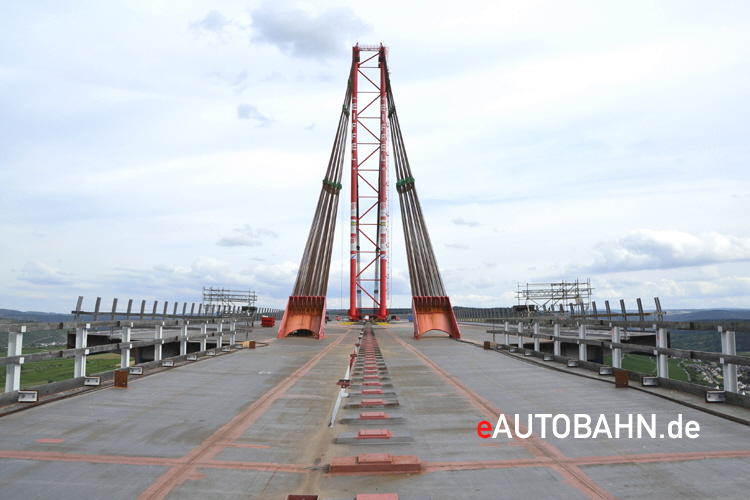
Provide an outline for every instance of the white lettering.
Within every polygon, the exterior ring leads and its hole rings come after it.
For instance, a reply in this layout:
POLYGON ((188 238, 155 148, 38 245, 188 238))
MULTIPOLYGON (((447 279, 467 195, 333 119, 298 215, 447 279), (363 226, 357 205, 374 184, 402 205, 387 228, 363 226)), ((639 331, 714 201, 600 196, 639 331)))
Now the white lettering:
POLYGON ((553 418, 552 423, 552 427, 554 436, 560 439, 564 439, 569 435, 570 431, 570 420, 568 416, 564 414, 558 414, 553 418), (565 433, 558 433, 557 427, 557 423, 560 419, 564 420, 565 424, 565 433))
POLYGON ((656 439, 656 429, 655 414, 651 414, 651 427, 648 426, 645 418, 640 414, 638 414, 638 421, 637 438, 641 439, 642 435, 642 428, 645 428, 648 434, 652 439, 656 439))
POLYGON ((670 422, 668 426, 668 434, 670 438, 682 438, 682 414, 678 414, 678 419, 670 422), (677 431, 673 433, 673 426, 677 426, 677 431))
POLYGON ((574 414, 574 438, 586 438, 590 437, 592 430, 591 432, 590 424, 592 419, 589 415, 585 414, 574 414), (584 435, 581 431, 585 428, 586 432, 584 435), (583 419, 585 419, 585 423, 580 422, 583 419))
POLYGON ((512 439, 512 435, 506 419, 505 414, 501 414, 496 425, 494 432, 492 436, 493 439, 497 437, 498 433, 505 433, 509 439, 512 439), (500 425, 503 424, 503 427, 500 425))
POLYGON ((514 427, 516 435, 520 438, 524 439, 529 437, 532 433, 532 419, 533 415, 529 414, 527 419, 528 427, 528 431, 523 435, 519 429, 520 423, 520 415, 515 413, 515 418, 514 427))
POLYGON ((628 414, 628 420, 627 424, 620 423, 620 415, 616 413, 615 433, 615 437, 618 438, 620 437, 620 429, 628 429, 628 438, 632 438, 633 432, 633 425, 632 414, 628 414))
POLYGON ((597 422, 596 427, 592 435, 592 438, 596 438, 599 433, 606 433, 607 437, 611 439, 612 437, 609 427, 604 414, 600 414, 599 418, 597 422))
POLYGON ((541 438, 546 438, 546 419, 552 417, 552 414, 535 414, 535 417, 540 419, 541 421, 540 427, 541 431, 541 438))

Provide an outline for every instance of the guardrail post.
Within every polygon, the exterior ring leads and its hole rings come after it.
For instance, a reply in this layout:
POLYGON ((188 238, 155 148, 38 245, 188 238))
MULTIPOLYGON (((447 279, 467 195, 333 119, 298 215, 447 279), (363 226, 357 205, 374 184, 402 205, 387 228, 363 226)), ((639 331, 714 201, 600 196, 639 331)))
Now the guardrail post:
POLYGON ((534 339, 534 350, 538 352, 540 351, 540 339, 538 336, 540 332, 540 327, 538 322, 535 322, 533 326, 533 331, 535 336, 534 339))
MULTIPOLYGON (((736 393, 738 391, 737 376, 737 367, 735 364, 727 363, 722 359, 723 367, 723 380, 724 391, 736 393)), ((736 355, 736 350, 735 331, 723 331, 723 327, 718 327, 721 334, 722 353, 728 355, 736 355)))
POLYGON ((518 331, 517 338, 517 345, 519 349, 523 349, 524 344, 523 339, 523 335, 524 327, 523 323, 519 322, 517 326, 518 331))
POLYGON ((233 346, 236 344, 236 320, 231 320, 230 323, 229 327, 230 331, 230 345, 233 346))
POLYGON ((504 323, 504 345, 509 345, 509 322, 507 321, 505 322, 504 323))
POLYGON ((560 325, 556 323, 553 327, 553 353, 556 357, 561 355, 561 343, 559 339, 560 335, 560 325))
MULTIPOLYGON (((657 361, 657 376, 663 378, 669 378, 668 361, 668 356, 665 354, 658 354, 657 361)), ((657 346, 660 348, 667 348, 667 333, 666 329, 662 328, 657 328, 657 346)))
POLYGON ((181 330, 180 333, 181 337, 180 344, 180 355, 183 356, 187 354, 188 334, 188 327, 189 321, 184 321, 181 326, 181 330))
MULTIPOLYGON (((130 365, 130 354, 131 350, 130 347, 122 347, 121 350, 121 368, 128 368, 130 365)), ((122 343, 130 346, 132 326, 132 322, 129 326, 124 326, 122 329, 122 343)))
MULTIPOLYGON (((21 358, 20 362, 7 365, 6 370, 5 392, 18 391, 20 388, 20 383, 21 367, 23 363, 23 358, 21 358)), ((26 331, 26 326, 21 326, 21 332, 9 332, 8 337, 8 343, 7 356, 20 356, 22 353, 23 339, 23 335, 26 331)))
MULTIPOLYGON (((579 360, 587 361, 587 345, 584 343, 579 343, 579 360)), ((582 324, 579 327, 579 340, 586 340, 586 325, 582 324)))
MULTIPOLYGON (((154 345, 154 361, 158 361, 162 360, 162 343, 158 343, 154 345)), ((155 340, 163 339, 163 324, 155 326, 155 340)))
POLYGON ((207 323, 202 323, 200 329, 201 334, 200 347, 200 351, 205 351, 207 346, 207 342, 206 338, 207 332, 207 323))
MULTIPOLYGON (((88 348, 84 352, 75 354, 74 375, 75 378, 86 376, 86 360, 88 352, 88 348)), ((85 349, 87 346, 87 339, 88 329, 90 328, 90 324, 86 323, 85 328, 77 327, 76 332, 75 349, 85 349)))
MULTIPOLYGON (((612 366, 615 368, 622 368, 622 349, 613 347, 612 350, 612 366)), ((612 334, 612 341, 615 343, 621 343, 621 332, 619 326, 614 326, 612 334)))
POLYGON ((219 320, 216 333, 217 335, 216 345, 216 349, 221 349, 223 342, 223 320, 219 320))

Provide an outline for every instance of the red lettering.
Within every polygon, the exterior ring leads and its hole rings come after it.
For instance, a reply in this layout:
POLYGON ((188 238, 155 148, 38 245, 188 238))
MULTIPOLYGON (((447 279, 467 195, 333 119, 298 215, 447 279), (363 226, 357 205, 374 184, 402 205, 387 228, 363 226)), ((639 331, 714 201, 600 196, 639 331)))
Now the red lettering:
POLYGON ((492 429, 490 422, 486 421, 481 421, 477 426, 477 433, 479 437, 485 439, 490 437, 490 432, 492 429))

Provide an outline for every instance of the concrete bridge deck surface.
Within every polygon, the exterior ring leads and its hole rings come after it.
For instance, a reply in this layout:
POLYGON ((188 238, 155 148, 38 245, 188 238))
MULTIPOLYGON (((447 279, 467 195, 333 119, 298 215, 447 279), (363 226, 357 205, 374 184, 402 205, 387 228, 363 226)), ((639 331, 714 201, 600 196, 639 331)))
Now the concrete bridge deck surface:
MULTIPOLYGON (((325 339, 295 338, 275 339, 275 329, 257 328, 249 336, 270 345, 221 355, 132 380, 127 389, 104 388, 0 417, 0 498, 203 499, 284 499, 290 494, 305 494, 328 498, 354 498, 361 494, 396 493, 400 498, 465 499, 522 498, 747 498, 750 464, 750 427, 641 391, 617 388, 600 380, 550 370, 516 358, 451 340, 443 334, 429 334, 415 342, 411 322, 373 327, 399 406, 383 410, 403 415, 404 422, 379 426, 409 434, 411 443, 377 443, 368 440, 336 445, 338 434, 360 430, 358 426, 340 423, 342 416, 360 411, 343 408, 352 398, 344 399, 333 428, 328 426, 350 356, 363 326, 328 324, 325 339), (539 419, 532 418, 532 434, 527 438, 498 434, 497 438, 481 439, 476 432, 479 421, 490 421, 493 428, 502 413, 512 425, 515 413, 525 425, 529 415, 590 415, 592 431, 603 414, 613 436, 600 432, 596 438, 554 437, 549 417, 542 433, 539 419), (418 456, 424 470, 419 474, 331 475, 327 469, 333 458, 370 453, 418 456), (622 422, 631 414, 656 419, 656 437, 628 438, 625 428, 614 438, 616 413, 622 422), (681 416, 683 425, 694 420, 700 427, 697 438, 668 438, 668 424, 681 416)), ((465 336, 482 340, 484 327, 461 326, 465 336)), ((750 420, 750 410, 736 409, 745 420, 750 420)), ((562 434, 565 420, 558 420, 558 431, 562 434)))

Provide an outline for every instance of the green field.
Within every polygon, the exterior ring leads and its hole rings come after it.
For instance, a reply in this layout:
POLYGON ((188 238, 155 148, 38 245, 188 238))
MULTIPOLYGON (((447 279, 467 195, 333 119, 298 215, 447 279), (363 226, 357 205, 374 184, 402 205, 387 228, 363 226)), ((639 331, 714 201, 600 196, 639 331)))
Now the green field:
MULTIPOLYGON (((622 361, 622 368, 650 375, 656 375, 657 368, 655 357, 632 354, 624 354, 622 361)), ((681 381, 691 381, 688 373, 680 366, 681 360, 673 358, 668 359, 669 378, 681 381)), ((604 364, 611 366, 613 357, 609 356, 604 359, 604 364)))
MULTIPOLYGON (((48 360, 23 364, 21 370, 21 389, 73 378, 75 360, 71 358, 56 358, 48 360)), ((116 353, 103 353, 87 357, 86 374, 94 374, 120 368, 120 355, 116 353)), ((49 351, 49 348, 30 348, 22 350, 24 354, 49 351)), ((4 391, 6 372, 3 368, 0 372, 0 390, 4 391)), ((5 351, 0 351, 0 358, 7 355, 5 351)))

